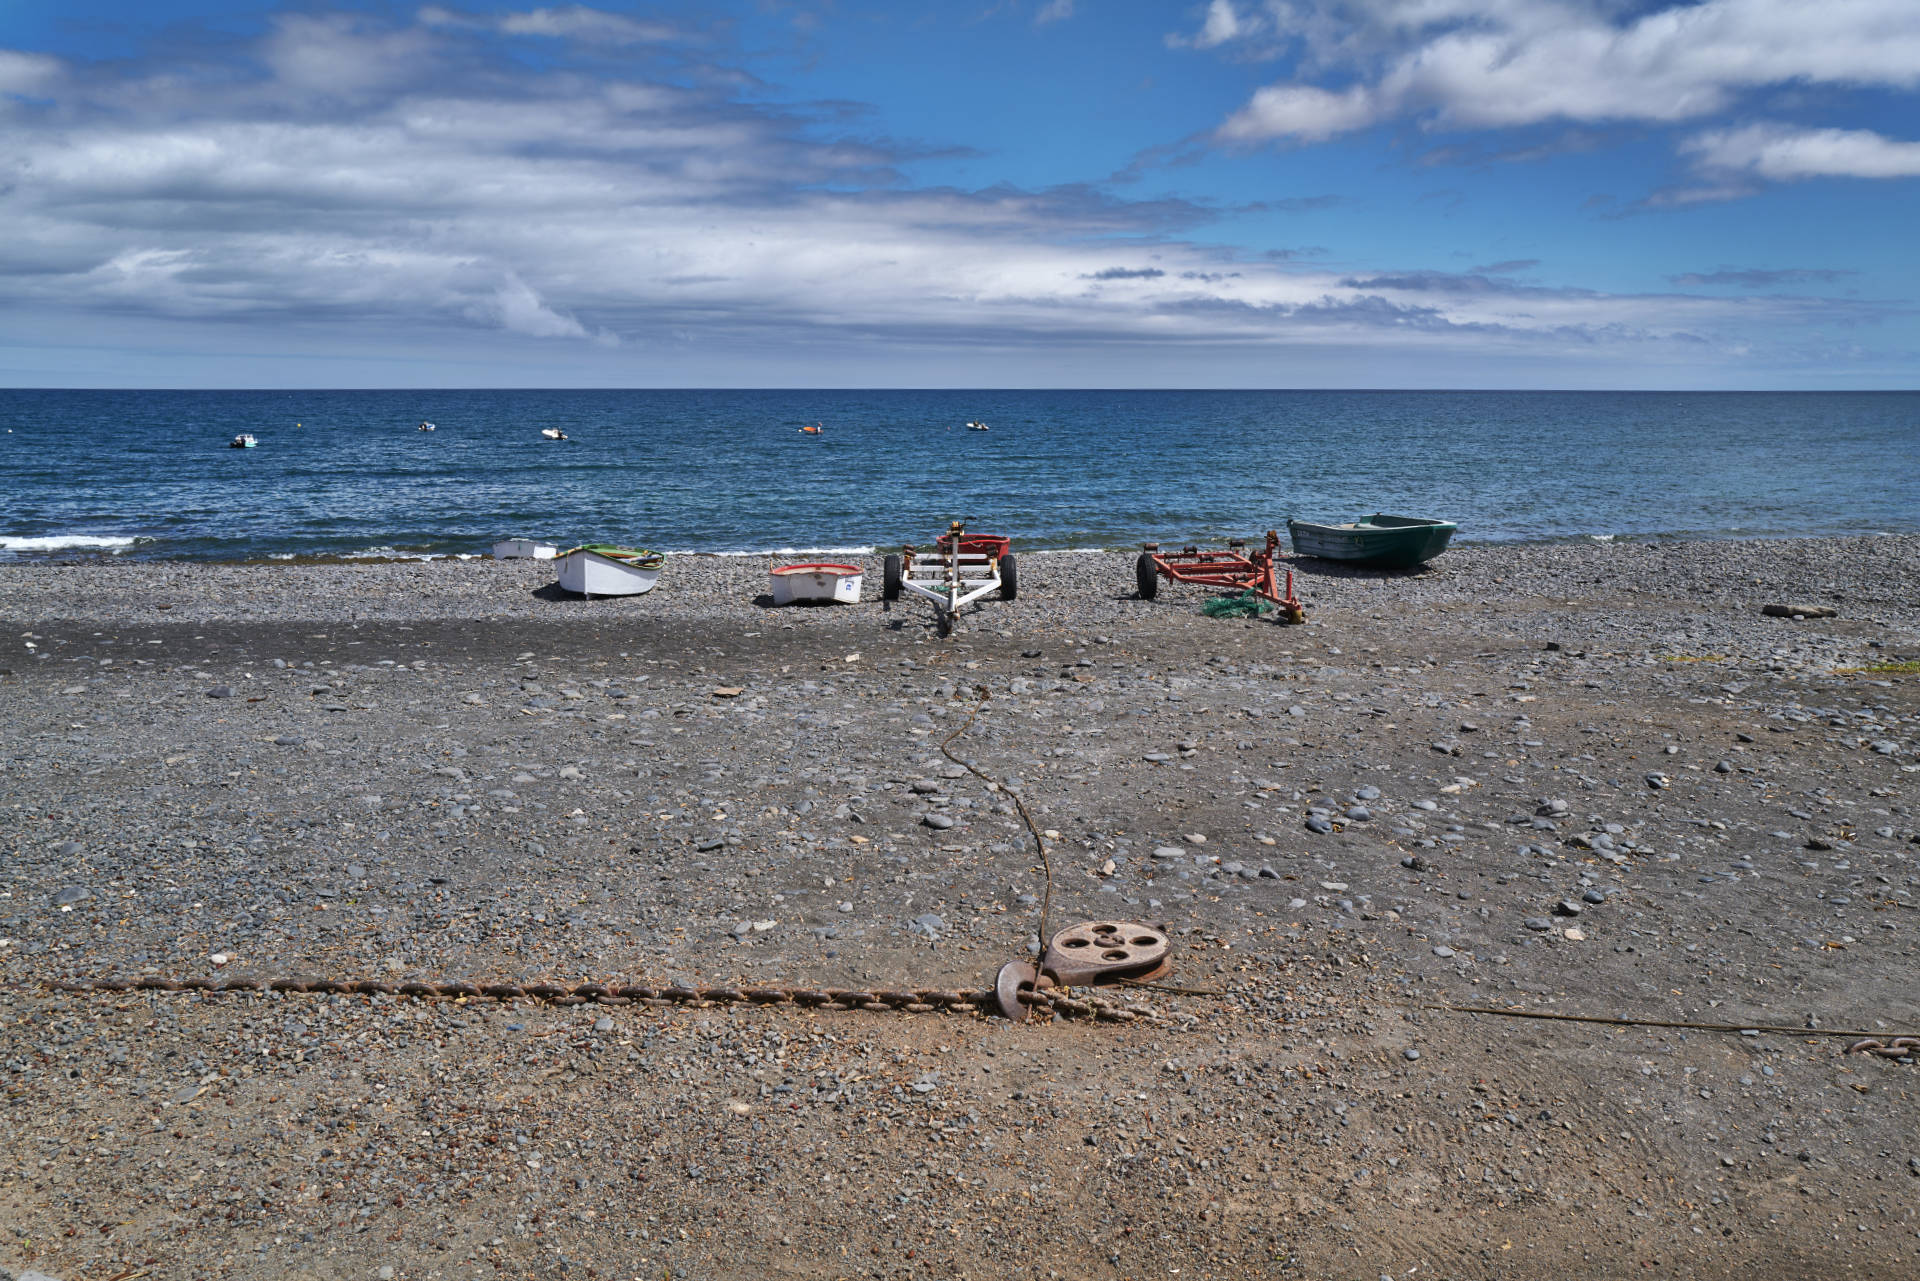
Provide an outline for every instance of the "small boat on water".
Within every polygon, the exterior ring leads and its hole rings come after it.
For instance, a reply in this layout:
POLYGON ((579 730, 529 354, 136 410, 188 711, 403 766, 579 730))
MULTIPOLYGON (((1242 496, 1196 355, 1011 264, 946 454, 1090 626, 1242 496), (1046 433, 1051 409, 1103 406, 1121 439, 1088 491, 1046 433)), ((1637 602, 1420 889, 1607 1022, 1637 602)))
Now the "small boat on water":
POLYGON ((800 434, 817 435, 824 435, 824 429, 822 424, 816 423, 815 425, 807 426, 798 429, 800 434))
POLYGON ((980 431, 990 431, 989 425, 983 422, 970 421, 965 425, 969 430, 980 431))
POLYGON ((579 545, 556 557, 556 580, 562 589, 587 597, 640 594, 653 590, 665 561, 663 554, 644 549, 625 548, 602 544, 579 545))
POLYGON ((541 429, 540 434, 544 439, 554 441, 565 441, 569 439, 567 435, 558 428, 549 428, 541 429))
POLYGON ((492 557, 497 560, 526 558, 540 560, 554 560, 558 554, 558 545, 525 538, 513 538, 496 541, 492 547, 492 557))
POLYGON ((808 601, 857 604, 862 596, 863 570, 859 565, 826 563, 800 563, 776 567, 770 570, 771 590, 775 605, 781 606, 808 601))
POLYGON ((255 448, 258 443, 257 439, 253 434, 244 433, 234 436, 229 447, 236 449, 248 449, 255 448))
POLYGON ((422 421, 416 431, 423 432, 434 432, 436 429, 436 425, 429 421, 422 421))
POLYGON ((1455 522, 1377 514, 1358 522, 1330 525, 1288 520, 1288 531, 1296 554, 1384 568, 1406 568, 1423 564, 1444 551, 1458 527, 1455 522))

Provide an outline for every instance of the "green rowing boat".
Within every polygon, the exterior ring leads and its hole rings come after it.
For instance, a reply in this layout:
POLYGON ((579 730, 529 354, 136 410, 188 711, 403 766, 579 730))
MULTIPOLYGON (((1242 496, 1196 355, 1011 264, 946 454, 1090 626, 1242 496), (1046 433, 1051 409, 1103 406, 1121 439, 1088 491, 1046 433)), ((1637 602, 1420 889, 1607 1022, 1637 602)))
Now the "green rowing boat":
POLYGON ((1458 526, 1454 522, 1376 514, 1364 520, 1346 524, 1328 525, 1288 520, 1289 535, 1296 554, 1343 561, 1383 568, 1407 568, 1425 563, 1445 550, 1458 526))

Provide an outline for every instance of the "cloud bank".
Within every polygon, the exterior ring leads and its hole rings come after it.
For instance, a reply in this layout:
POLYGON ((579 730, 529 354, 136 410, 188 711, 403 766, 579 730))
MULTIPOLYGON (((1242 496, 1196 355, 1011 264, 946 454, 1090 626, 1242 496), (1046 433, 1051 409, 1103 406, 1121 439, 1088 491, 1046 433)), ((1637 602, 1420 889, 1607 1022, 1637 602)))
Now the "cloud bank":
MULTIPOLYGON (((724 41, 575 5, 480 16, 432 6, 405 22, 323 12, 282 15, 251 45, 208 60, 83 64, 0 50, 0 304, 16 309, 235 325, 475 331, 590 350, 860 343, 937 346, 1121 345, 1266 350, 1328 345, 1535 352, 1668 351, 1681 342, 1740 360, 1757 330, 1861 313, 1859 305, 1829 300, 1632 295, 1517 285, 1502 276, 1537 264, 1504 262, 1467 275, 1307 266, 1285 251, 1240 251, 1191 239, 1217 212, 1182 199, 1125 200, 1092 187, 951 189, 909 181, 918 146, 848 131, 844 108, 785 103, 716 53, 724 41)), ((1896 167, 1911 162, 1896 144, 1741 133, 1700 139, 1702 163, 1774 177, 1827 164, 1896 167)), ((1328 135, 1377 115, 1382 88, 1362 85, 1268 101, 1263 127, 1328 135)), ((1380 32, 1425 32, 1450 1, 1380 8, 1380 32)), ((1332 197, 1277 195, 1271 210, 1322 208, 1332 197)), ((1206 39, 1233 37, 1232 23, 1209 17, 1206 39)))

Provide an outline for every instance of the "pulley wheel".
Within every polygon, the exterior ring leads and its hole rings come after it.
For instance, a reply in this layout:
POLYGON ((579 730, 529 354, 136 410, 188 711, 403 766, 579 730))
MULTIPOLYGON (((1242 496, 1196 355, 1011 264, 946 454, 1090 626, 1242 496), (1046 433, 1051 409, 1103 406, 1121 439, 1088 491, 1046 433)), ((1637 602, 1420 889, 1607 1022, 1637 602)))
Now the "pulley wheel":
POLYGON ((1104 979, 1153 977, 1165 972, 1169 964, 1170 942, 1164 931, 1140 923, 1119 921, 1096 921, 1077 924, 1057 932, 1048 943, 1042 968, 1062 985, 1099 982, 1104 979))
POLYGON ((1023 961, 1011 961, 1003 965, 997 974, 995 987, 996 1001, 1003 1016, 1015 1023, 1028 1021, 1030 1007, 1018 1000, 1022 990, 1034 990, 1039 982, 1039 972, 1033 964, 1023 961))

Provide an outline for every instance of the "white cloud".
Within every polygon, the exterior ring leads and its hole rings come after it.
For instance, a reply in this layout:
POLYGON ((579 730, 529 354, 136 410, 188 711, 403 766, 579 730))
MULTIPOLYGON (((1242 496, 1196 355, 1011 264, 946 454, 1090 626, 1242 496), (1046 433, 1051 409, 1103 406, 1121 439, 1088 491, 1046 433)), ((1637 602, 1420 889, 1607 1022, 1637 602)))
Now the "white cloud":
POLYGON ((44 91, 64 76, 65 68, 59 60, 43 55, 0 49, 0 95, 28 95, 44 91))
POLYGON ((497 25, 504 34, 531 35, 612 43, 651 43, 672 39, 676 32, 671 28, 660 24, 639 22, 629 18, 577 5, 553 9, 536 9, 527 13, 504 15, 497 25))
MULTIPOLYGON (((24 114, 0 135, 0 312, 179 318, 271 335, 282 321, 333 333, 375 328, 448 339, 488 329, 501 341, 648 346, 691 343, 729 352, 750 344, 1047 347, 1064 343, 1269 348, 1342 344, 1406 350, 1659 348, 1679 335, 1705 335, 1732 351, 1754 328, 1799 323, 1824 304, 1806 299, 1636 297, 1404 274, 1361 278, 1180 240, 1206 212, 1179 201, 1127 201, 1087 189, 962 191, 912 187, 887 146, 841 135, 828 120, 741 96, 738 77, 680 47, 671 77, 566 65, 531 71, 500 54, 494 34, 428 13, 411 26, 323 15, 285 20, 225 76, 138 64, 54 82, 57 112, 24 114), (314 87, 335 68, 354 68, 349 89, 320 94, 314 87)), ((1365 90, 1265 98, 1262 109, 1297 132, 1334 133, 1375 107, 1365 90)))
POLYGON ((1288 82, 1262 89, 1222 132, 1236 141, 1288 137, 1311 141, 1399 117, 1415 117, 1434 128, 1509 127, 1556 120, 1672 122, 1698 119, 1725 109, 1743 92, 1767 86, 1803 84, 1911 90, 1920 84, 1920 5, 1908 0, 1824 0, 1820 5, 1770 0, 1717 0, 1675 5, 1619 22, 1610 3, 1573 0, 1269 0, 1262 31, 1293 40, 1307 71, 1339 70, 1360 76, 1360 85, 1337 95, 1343 110, 1332 110, 1313 85, 1288 82))
POLYGON ((1369 125, 1379 115, 1379 104, 1372 90, 1358 84, 1338 94, 1310 86, 1274 85, 1257 90, 1248 104, 1221 126, 1219 136, 1231 141, 1252 142, 1286 136, 1313 143, 1369 125))
POLYGON ((1256 20, 1242 17, 1232 0, 1210 0, 1203 23, 1199 31, 1190 37, 1168 36, 1166 42, 1171 48, 1188 47, 1199 49, 1214 48, 1250 35, 1258 24, 1256 20))
POLYGON ((1681 149, 1708 170, 1747 173, 1775 182, 1819 177, 1894 178, 1920 176, 1920 142, 1898 141, 1868 130, 1801 129, 1769 122, 1736 129, 1705 132, 1683 143, 1681 149))
POLYGON ((1034 20, 1037 25, 1045 25, 1072 18, 1075 8, 1075 0, 1048 0, 1037 13, 1034 20))

